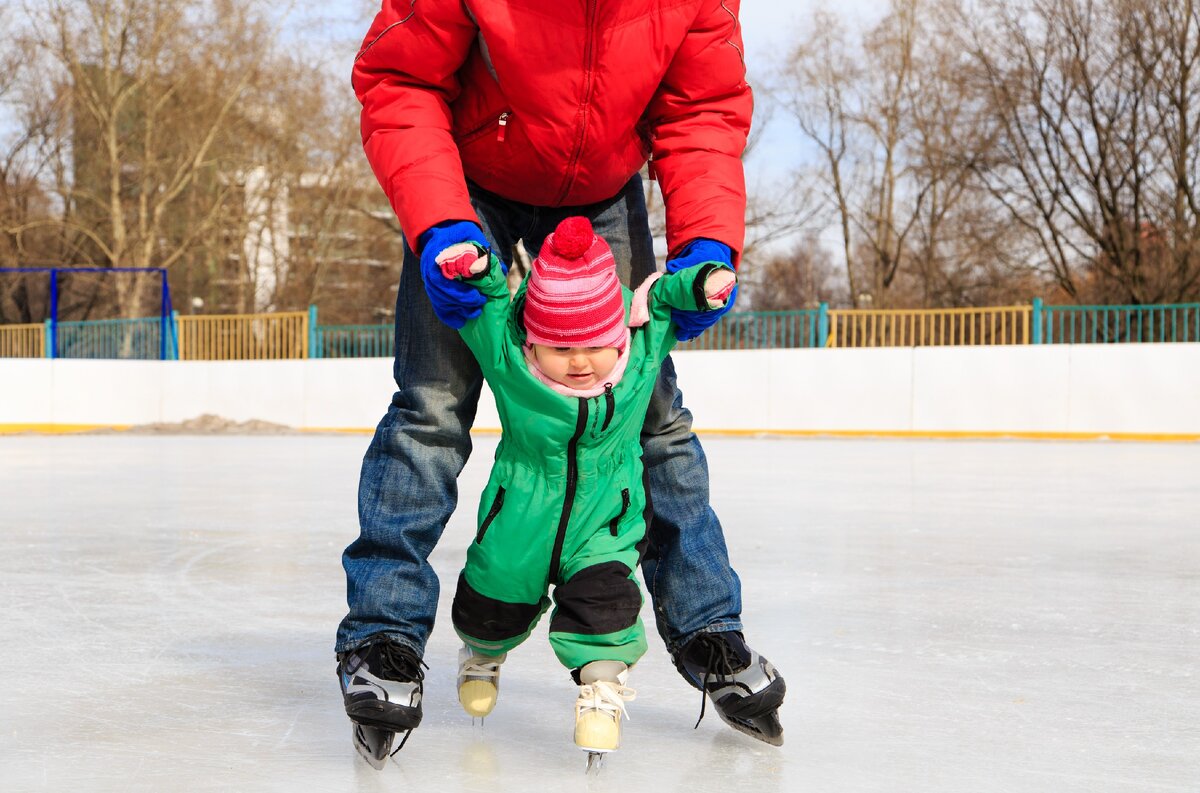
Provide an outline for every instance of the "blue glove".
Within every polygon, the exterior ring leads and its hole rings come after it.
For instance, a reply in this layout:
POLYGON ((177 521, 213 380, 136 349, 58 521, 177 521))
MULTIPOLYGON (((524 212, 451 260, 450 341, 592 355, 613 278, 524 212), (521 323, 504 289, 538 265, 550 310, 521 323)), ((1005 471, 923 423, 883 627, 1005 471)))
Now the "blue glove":
MULTIPOLYGON (((686 245, 676 258, 670 259, 666 262, 666 268, 669 273, 673 273, 702 264, 710 263, 732 268, 732 253, 730 248, 723 243, 703 238, 697 238, 686 245)), ((690 311, 672 309, 672 318, 676 325, 676 337, 678 341, 684 342, 692 340, 714 325, 730 310, 736 299, 737 289, 736 284, 724 306, 718 309, 690 311)))
POLYGON ((489 252, 489 247, 481 229, 476 223, 465 221, 446 221, 432 227, 420 235, 419 239, 421 276, 435 314, 442 322, 454 329, 461 329, 467 321, 479 316, 488 298, 471 285, 444 277, 436 261, 437 256, 450 246, 461 243, 474 243, 485 253, 489 252))

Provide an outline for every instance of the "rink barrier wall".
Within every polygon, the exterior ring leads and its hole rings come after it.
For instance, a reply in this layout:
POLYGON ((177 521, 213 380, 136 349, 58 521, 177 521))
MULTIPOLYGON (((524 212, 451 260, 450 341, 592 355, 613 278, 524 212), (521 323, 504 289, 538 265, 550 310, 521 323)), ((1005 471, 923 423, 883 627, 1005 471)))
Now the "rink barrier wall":
MULTIPOLYGON (((1147 344, 1129 345, 1079 345, 711 351, 682 351, 674 356, 686 404, 693 411, 696 431, 753 434, 913 437, 1124 438, 1142 440, 1200 440, 1200 343, 1147 344)), ((176 423, 208 413, 236 421, 261 420, 313 431, 370 431, 386 410, 394 387, 389 358, 261 361, 183 361, 0 359, 0 431, 62 432, 153 423, 176 423)), ((500 427, 492 398, 485 392, 475 426, 481 431, 495 431, 500 427)))

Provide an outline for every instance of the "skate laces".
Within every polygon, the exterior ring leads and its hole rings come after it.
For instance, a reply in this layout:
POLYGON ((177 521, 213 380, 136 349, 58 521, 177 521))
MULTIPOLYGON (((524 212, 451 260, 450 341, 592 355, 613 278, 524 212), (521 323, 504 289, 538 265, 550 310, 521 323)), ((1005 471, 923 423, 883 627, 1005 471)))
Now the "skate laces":
POLYGON ((497 660, 483 661, 484 656, 473 656, 462 663, 459 673, 461 677, 472 679, 489 679, 498 678, 502 661, 497 660))
POLYGON ((378 644, 380 667, 378 674, 381 678, 393 680, 400 682, 423 682, 424 673, 421 667, 429 668, 411 649, 397 643, 385 641, 378 644))
MULTIPOLYGON (((700 689, 701 697, 701 712, 693 729, 697 729, 705 714, 709 683, 735 674, 735 662, 740 663, 740 659, 729 643, 719 634, 702 634, 693 641, 698 652, 703 654, 704 661, 700 666, 703 670, 700 689)), ((689 646, 688 651, 693 651, 689 646)))
POLYGON ((629 718, 625 705, 636 698, 636 691, 618 682, 598 681, 594 683, 581 685, 576 705, 577 709, 577 719, 585 710, 596 710, 614 715, 617 721, 622 716, 629 718))

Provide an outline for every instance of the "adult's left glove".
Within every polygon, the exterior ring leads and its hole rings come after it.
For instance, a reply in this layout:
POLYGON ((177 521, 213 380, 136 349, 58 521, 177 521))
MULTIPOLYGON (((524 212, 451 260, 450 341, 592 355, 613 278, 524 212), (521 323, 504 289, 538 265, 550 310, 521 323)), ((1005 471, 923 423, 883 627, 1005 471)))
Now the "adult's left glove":
MULTIPOLYGON (((726 244, 704 238, 698 238, 686 244, 677 257, 666 260, 666 270, 671 273, 699 265, 712 263, 732 269, 732 251, 726 244)), ((696 338, 719 321, 730 309, 734 303, 738 292, 735 284, 723 307, 711 310, 686 311, 672 308, 672 318, 676 325, 676 337, 678 341, 685 342, 696 338)))
POLYGON ((489 255, 489 248, 481 228, 476 223, 467 221, 446 221, 432 227, 419 236, 421 276, 435 314, 444 323, 454 329, 461 329, 466 322, 479 316, 488 298, 474 287, 461 281, 448 278, 444 276, 437 260, 444 251, 455 244, 470 243, 478 247, 481 255, 489 255))

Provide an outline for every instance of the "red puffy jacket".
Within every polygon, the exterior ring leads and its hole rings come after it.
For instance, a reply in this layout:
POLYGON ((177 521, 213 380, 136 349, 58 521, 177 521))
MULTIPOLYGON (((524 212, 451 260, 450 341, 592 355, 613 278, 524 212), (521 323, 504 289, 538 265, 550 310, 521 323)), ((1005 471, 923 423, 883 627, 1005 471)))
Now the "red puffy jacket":
POLYGON ((505 198, 539 206, 577 206, 613 197, 651 155, 666 204, 668 247, 673 251, 697 236, 719 240, 739 252, 744 238, 745 183, 741 162, 752 111, 752 94, 746 81, 736 0, 384 0, 353 67, 353 86, 363 106, 361 124, 366 154, 410 241, 443 219, 474 219, 464 177, 505 198))

